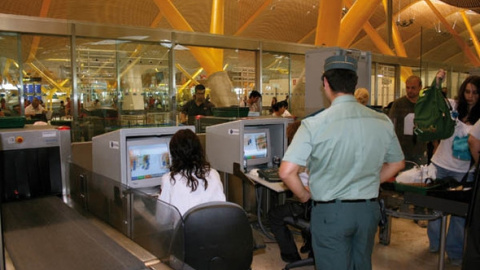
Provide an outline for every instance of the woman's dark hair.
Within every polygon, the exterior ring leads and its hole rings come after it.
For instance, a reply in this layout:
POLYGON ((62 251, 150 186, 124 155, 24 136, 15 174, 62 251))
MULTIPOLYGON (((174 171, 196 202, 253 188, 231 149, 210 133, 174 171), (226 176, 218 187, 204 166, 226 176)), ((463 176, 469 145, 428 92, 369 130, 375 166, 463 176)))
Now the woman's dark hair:
POLYGON ((348 93, 353 94, 355 90, 356 84, 357 86, 358 77, 355 71, 344 69, 332 69, 325 72, 322 77, 322 82, 325 77, 329 84, 332 91, 337 92, 348 93))
POLYGON ((173 136, 169 144, 172 161, 170 168, 171 181, 175 182, 174 175, 179 174, 187 179, 187 185, 194 192, 197 188, 199 183, 198 178, 204 181, 205 190, 207 189, 208 183, 206 179, 206 174, 210 169, 210 165, 206 160, 202 146, 198 137, 194 132, 189 129, 183 129, 176 132, 173 136))
POLYGON ((466 78, 462 84, 459 90, 458 95, 458 101, 457 110, 459 115, 459 119, 462 120, 466 117, 466 121, 473 125, 475 124, 480 117, 480 102, 477 102, 468 112, 468 104, 465 98, 465 94, 466 88, 469 83, 473 85, 477 88, 477 93, 480 94, 480 76, 473 75, 466 78))

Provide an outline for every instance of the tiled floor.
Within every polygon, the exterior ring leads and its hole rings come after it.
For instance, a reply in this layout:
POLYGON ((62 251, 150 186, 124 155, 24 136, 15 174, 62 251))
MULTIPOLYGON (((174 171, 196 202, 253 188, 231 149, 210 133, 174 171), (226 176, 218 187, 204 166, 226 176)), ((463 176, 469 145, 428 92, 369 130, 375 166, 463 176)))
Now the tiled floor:
MULTIPOLYGON (((395 269, 421 270, 438 269, 438 254, 429 253, 428 248, 428 239, 425 228, 421 228, 411 220, 394 218, 392 220, 392 231, 390 244, 387 246, 378 243, 378 235, 377 237, 372 258, 373 266, 373 270, 397 270, 395 269)), ((274 241, 265 240, 266 244, 266 248, 255 253, 253 260, 252 269, 257 270, 283 269, 285 263, 281 260, 279 250, 277 245, 274 241)), ((461 270, 460 266, 453 266, 446 262, 444 270, 461 270)), ((312 266, 305 266, 307 267, 295 268, 301 270, 310 270, 315 268, 312 266)), ((301 237, 297 235, 297 245, 301 245, 301 237)), ((306 258, 306 253, 301 255, 306 258)))

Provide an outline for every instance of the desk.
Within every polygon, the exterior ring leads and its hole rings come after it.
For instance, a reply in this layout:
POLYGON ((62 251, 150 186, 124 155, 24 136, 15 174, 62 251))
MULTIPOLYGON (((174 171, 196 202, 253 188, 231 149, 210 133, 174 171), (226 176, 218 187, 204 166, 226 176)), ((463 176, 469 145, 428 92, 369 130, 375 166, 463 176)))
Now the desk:
POLYGON ((246 174, 245 175, 254 182, 263 186, 278 193, 281 193, 286 191, 289 190, 287 186, 282 182, 270 182, 258 176, 257 170, 256 169, 252 169, 251 171, 246 174))
POLYGON ((258 224, 263 233, 268 237, 272 239, 274 238, 266 230, 263 225, 261 216, 262 198, 262 189, 264 188, 266 192, 267 199, 265 205, 265 209, 267 212, 270 208, 270 192, 273 191, 279 194, 279 203, 284 203, 286 195, 285 192, 289 190, 287 186, 282 182, 269 182, 260 177, 255 169, 250 170, 248 173, 244 173, 239 164, 234 162, 233 167, 234 175, 242 179, 244 183, 249 183, 254 185, 256 193, 257 207, 257 216, 258 224))

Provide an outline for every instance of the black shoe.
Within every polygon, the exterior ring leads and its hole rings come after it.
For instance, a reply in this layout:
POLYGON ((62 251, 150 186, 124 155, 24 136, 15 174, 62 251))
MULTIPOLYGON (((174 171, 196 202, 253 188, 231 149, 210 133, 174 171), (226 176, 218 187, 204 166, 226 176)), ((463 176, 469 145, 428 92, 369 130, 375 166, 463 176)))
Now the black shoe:
POLYGON ((284 262, 289 263, 296 261, 302 260, 301 259, 301 258, 299 254, 297 253, 289 254, 285 254, 281 253, 281 257, 284 262))

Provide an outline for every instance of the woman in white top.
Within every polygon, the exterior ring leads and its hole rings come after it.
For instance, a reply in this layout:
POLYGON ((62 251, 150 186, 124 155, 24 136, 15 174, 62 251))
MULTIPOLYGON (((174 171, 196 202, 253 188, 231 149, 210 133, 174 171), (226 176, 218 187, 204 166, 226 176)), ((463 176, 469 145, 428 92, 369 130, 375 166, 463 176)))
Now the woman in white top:
MULTIPOLYGON (((458 93, 458 102, 454 107, 458 113, 458 118, 454 134, 449 138, 441 141, 434 154, 431 160, 437 170, 436 179, 448 177, 452 177, 460 182, 462 179, 471 168, 471 158, 467 152, 468 157, 458 153, 453 149, 454 141, 461 138, 466 139, 473 124, 475 124, 480 117, 480 103, 478 103, 480 90, 480 76, 469 76, 462 84, 458 93)), ((462 260, 465 218, 456 216, 451 216, 446 241, 446 249, 449 259, 452 264, 460 265, 462 260)), ((430 252, 437 252, 439 248, 440 228, 440 218, 439 219, 429 222, 427 232, 430 242, 430 252)), ((468 174, 467 181, 473 181, 473 171, 468 174)))
POLYGON ((276 103, 272 106, 273 111, 272 116, 287 117, 292 117, 292 116, 287 109, 288 107, 288 103, 285 101, 281 101, 276 103))
POLYGON ((195 133, 189 129, 183 129, 176 132, 169 143, 171 158, 171 163, 170 172, 162 176, 161 192, 159 199, 175 206, 182 215, 191 208, 202 203, 214 201, 225 201, 225 196, 223 192, 223 187, 218 172, 210 167, 210 164, 206 161, 203 149, 199 139, 195 133))

